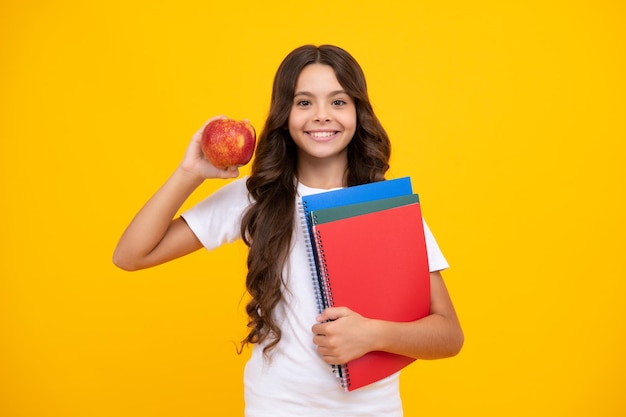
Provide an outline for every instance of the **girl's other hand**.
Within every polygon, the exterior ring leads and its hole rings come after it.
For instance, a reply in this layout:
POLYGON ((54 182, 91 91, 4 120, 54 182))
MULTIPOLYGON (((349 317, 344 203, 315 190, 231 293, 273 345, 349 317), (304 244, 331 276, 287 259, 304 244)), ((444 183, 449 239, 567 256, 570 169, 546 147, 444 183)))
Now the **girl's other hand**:
POLYGON ((228 167, 221 169, 214 166, 207 160, 202 151, 201 144, 202 134, 207 124, 214 120, 224 118, 227 116, 220 115, 212 118, 205 122, 201 128, 193 135, 184 157, 180 165, 180 169, 187 174, 198 177, 202 180, 212 178, 221 178, 225 179, 238 177, 239 171, 237 166, 228 167))
POLYGON ((330 307, 317 317, 318 323, 313 326, 312 330, 314 334, 313 341, 317 346, 317 350, 324 361, 330 364, 344 364, 349 361, 357 358, 372 350, 372 338, 371 325, 375 322, 366 318, 346 307, 330 307))

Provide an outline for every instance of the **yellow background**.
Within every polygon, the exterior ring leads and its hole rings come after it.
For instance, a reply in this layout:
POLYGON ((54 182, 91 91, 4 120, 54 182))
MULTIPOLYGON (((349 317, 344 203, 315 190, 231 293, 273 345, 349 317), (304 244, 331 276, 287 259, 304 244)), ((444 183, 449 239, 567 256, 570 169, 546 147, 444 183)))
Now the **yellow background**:
MULTIPOLYGON (((250 119, 260 130, 267 112, 272 78, 280 61, 291 49, 305 43, 334 43, 347 49, 360 61, 367 75, 374 107, 395 144, 391 176, 411 176, 427 219, 452 267, 445 275, 467 336, 461 355, 443 361, 418 361, 402 374, 402 390, 407 416, 451 415, 514 416, 621 416, 626 414, 624 219, 626 112, 625 6, 620 1, 421 1, 411 2, 171 1, 12 1, 0 5, 0 210, 2 221, 0 264, 0 415, 8 417, 234 416, 243 414, 242 371, 248 352, 238 357, 234 347, 246 332, 242 301, 245 248, 237 243, 210 253, 203 251, 167 265, 132 274, 115 269, 110 260, 114 244, 131 217, 179 163, 192 133, 216 113, 250 119)), ((190 205, 223 183, 211 182, 198 189, 190 205)))

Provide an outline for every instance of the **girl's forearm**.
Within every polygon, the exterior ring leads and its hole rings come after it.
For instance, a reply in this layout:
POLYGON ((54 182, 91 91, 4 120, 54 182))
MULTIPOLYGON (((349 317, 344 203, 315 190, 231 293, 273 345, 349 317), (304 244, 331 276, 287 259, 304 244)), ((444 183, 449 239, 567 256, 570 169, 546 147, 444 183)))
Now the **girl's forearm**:
POLYGON ((462 330, 456 318, 451 318, 436 314, 432 314, 422 319, 414 322, 398 322, 376 321, 372 322, 374 350, 386 351, 419 359, 437 359, 455 356, 461 349, 464 339, 462 330))
POLYGON ((134 270, 145 267, 145 259, 163 242, 164 238, 173 225, 172 220, 182 205, 195 189, 202 183, 204 179, 178 168, 153 196, 147 202, 136 215, 124 232, 118 243, 113 256, 113 262, 122 269, 134 270))

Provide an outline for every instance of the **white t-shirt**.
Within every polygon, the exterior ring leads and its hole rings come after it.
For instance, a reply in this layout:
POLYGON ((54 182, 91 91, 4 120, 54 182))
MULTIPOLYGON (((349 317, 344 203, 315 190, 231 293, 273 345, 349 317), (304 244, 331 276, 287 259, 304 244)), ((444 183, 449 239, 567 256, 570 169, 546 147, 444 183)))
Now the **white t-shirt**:
MULTIPOLYGON (((296 221, 292 238, 292 248, 283 272, 286 287, 283 292, 283 299, 274 312, 282 333, 281 340, 271 352, 269 359, 263 356, 263 345, 255 345, 244 372, 244 382, 245 412, 247 417, 276 417, 361 416, 394 417, 402 416, 402 406, 399 393, 398 373, 370 385, 351 392, 344 392, 339 379, 333 374, 331 366, 324 362, 316 352, 311 329, 319 312, 307 253, 306 234, 301 221, 296 221)), ((181 215, 206 249, 211 250, 225 243, 239 239, 242 215, 250 203, 245 181, 246 177, 229 183, 181 215)), ((448 265, 428 227, 424 223, 429 263, 431 271, 446 269, 448 265)), ((322 192, 327 190, 314 189, 298 184, 298 197, 322 192)), ((300 215, 296 203, 296 217, 300 215)))

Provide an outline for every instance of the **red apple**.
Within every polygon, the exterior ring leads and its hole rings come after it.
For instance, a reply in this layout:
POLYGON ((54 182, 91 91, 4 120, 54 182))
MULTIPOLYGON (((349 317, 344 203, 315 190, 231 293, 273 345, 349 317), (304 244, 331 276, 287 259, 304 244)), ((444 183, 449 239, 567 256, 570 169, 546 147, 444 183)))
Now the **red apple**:
POLYGON ((248 163, 251 159, 253 155, 256 143, 256 135, 254 127, 248 121, 240 121, 228 118, 214 119, 204 128, 201 141, 201 147, 205 156, 212 165, 219 168, 225 168, 231 166, 242 166, 248 163))

